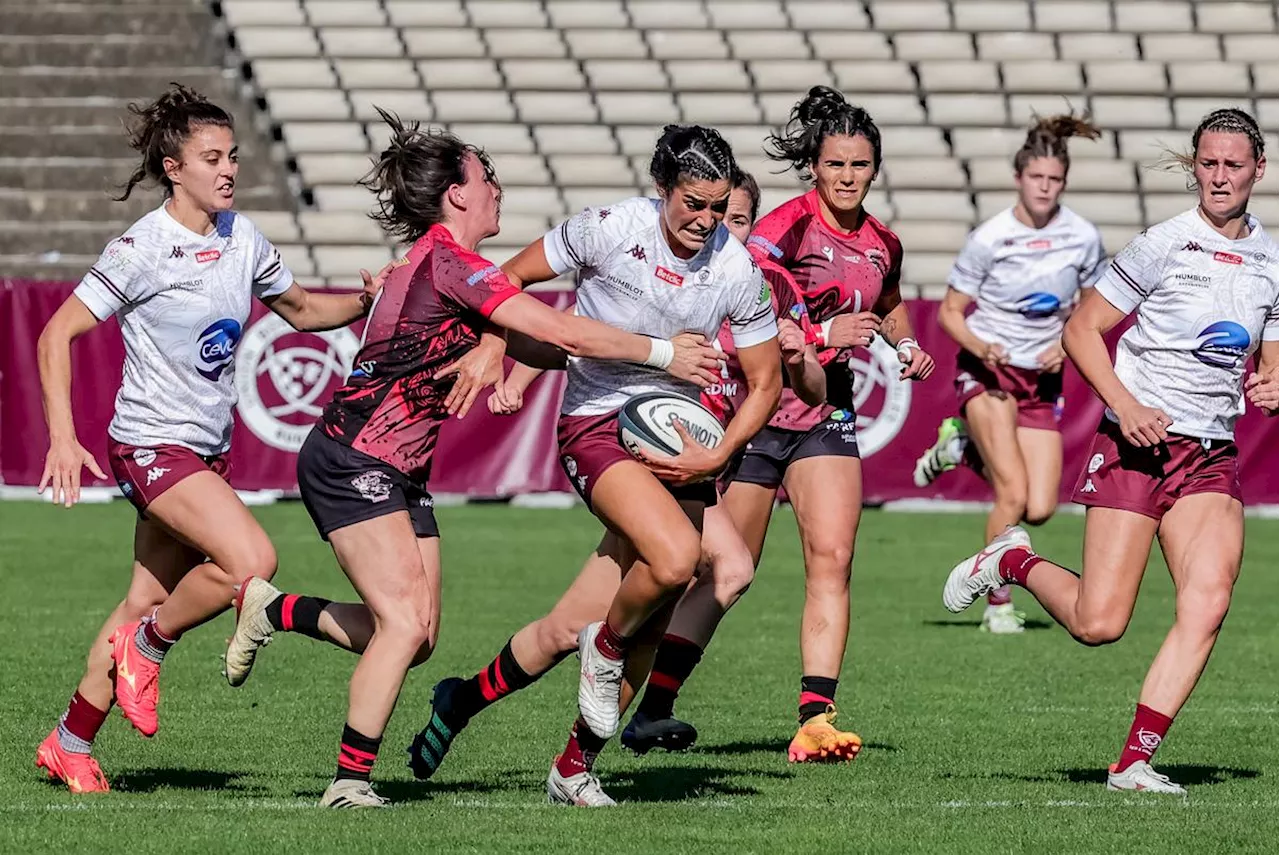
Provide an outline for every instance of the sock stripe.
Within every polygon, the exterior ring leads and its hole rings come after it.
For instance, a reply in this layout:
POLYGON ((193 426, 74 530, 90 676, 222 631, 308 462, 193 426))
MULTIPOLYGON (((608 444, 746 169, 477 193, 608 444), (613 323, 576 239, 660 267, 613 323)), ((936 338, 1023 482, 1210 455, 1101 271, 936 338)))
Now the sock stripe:
POLYGON ((477 673, 481 694, 485 701, 492 703, 498 699, 499 695, 495 689, 489 677, 488 668, 486 668, 477 673))
POLYGON ((655 671, 650 674, 649 681, 649 685, 677 693, 682 686, 683 681, 675 677, 655 671))
POLYGON ((507 683, 502 674, 501 667, 501 657, 499 656, 492 664, 494 676, 498 691, 504 695, 510 691, 507 683))
POLYGON ((826 697, 820 694, 810 691, 802 691, 800 695, 799 702, 801 706, 811 703, 833 704, 835 699, 826 697))
POLYGON ((285 631, 293 631, 294 627, 294 608, 300 596, 292 593, 284 596, 281 608, 281 617, 282 629, 285 631))

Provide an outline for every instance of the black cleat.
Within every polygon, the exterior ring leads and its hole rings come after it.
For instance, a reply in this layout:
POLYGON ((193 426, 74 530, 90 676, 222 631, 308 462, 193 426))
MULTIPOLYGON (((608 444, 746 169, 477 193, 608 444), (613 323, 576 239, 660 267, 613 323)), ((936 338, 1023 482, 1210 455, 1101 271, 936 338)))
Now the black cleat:
POLYGON ((637 710, 621 734, 621 744, 639 756, 655 748, 673 752, 683 751, 693 746, 697 739, 696 727, 672 717, 657 719, 651 719, 637 710))
POLYGON ((465 727, 465 723, 452 728, 442 719, 441 714, 448 716, 451 710, 451 695, 455 688, 466 681, 453 677, 441 681, 433 688, 432 714, 428 725, 414 737, 408 750, 409 756, 408 766, 417 780, 427 780, 438 770, 458 733, 465 727))

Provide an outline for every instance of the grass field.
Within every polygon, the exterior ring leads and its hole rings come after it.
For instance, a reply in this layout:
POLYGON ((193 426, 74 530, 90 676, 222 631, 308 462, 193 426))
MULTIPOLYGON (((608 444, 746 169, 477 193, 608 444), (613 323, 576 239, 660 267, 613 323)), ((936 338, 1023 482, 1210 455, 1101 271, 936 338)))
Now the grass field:
MULTIPOLYGON (((184 638, 165 666, 159 736, 144 742, 113 712, 96 748, 115 792, 76 798, 40 779, 32 765, 35 747, 56 720, 79 675, 84 647, 122 590, 130 557, 132 512, 124 502, 63 512, 40 504, 0 503, 0 640, 6 685, 0 731, 0 851, 259 852, 473 851, 478 852, 769 852, 1276 852, 1277 838, 1277 524, 1250 519, 1245 565, 1229 621, 1208 672, 1159 755, 1159 766, 1192 789, 1186 800, 1105 792, 1102 771, 1116 756, 1144 670, 1172 616, 1172 588, 1156 556, 1128 637, 1107 649, 1081 649, 1034 606, 1023 638, 990 638, 976 631, 977 609, 957 619, 941 609, 939 584, 950 566, 977 544, 977 516, 868 513, 863 522, 854 575, 854 624, 840 697, 842 719, 859 731, 868 746, 852 766, 794 767, 785 762, 799 677, 796 645, 802 574, 792 516, 779 512, 757 583, 724 625, 681 700, 680 710, 701 729, 701 742, 691 753, 633 758, 612 745, 597 765, 607 789, 626 804, 615 811, 571 810, 544 805, 543 781, 575 713, 574 662, 477 718, 429 786, 411 781, 402 748, 422 722, 432 686, 441 675, 470 673, 491 659, 511 632, 553 604, 599 535, 586 512, 479 506, 440 509, 445 566, 444 627, 437 657, 410 675, 376 772, 379 789, 399 804, 385 812, 323 812, 311 807, 332 773, 352 657, 303 637, 282 637, 265 652, 247 686, 230 690, 218 673, 229 616, 184 638)), ((350 591, 299 504, 282 504, 257 511, 281 554, 280 586, 334 597, 350 591)), ((1075 563, 1079 555, 1081 517, 1058 517, 1035 537, 1040 552, 1075 563)))

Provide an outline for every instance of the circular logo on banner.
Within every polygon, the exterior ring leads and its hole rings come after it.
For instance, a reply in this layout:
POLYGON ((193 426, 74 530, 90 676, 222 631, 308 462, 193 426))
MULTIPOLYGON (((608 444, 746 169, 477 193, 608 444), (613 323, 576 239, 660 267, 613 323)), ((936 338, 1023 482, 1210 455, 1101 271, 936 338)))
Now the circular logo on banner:
POLYGON ((267 314, 246 330, 238 347, 234 380, 239 394, 238 410, 246 425, 262 442, 281 450, 297 453, 334 390, 346 379, 360 346, 359 338, 347 328, 316 333, 296 331, 277 315, 267 314))
POLYGON ((911 382, 899 380, 902 365, 898 360, 895 348, 880 338, 876 338, 871 346, 869 360, 866 350, 858 350, 848 363, 853 376, 853 400, 856 417, 859 452, 863 458, 870 457, 893 440, 905 424, 910 409, 912 393, 911 382))

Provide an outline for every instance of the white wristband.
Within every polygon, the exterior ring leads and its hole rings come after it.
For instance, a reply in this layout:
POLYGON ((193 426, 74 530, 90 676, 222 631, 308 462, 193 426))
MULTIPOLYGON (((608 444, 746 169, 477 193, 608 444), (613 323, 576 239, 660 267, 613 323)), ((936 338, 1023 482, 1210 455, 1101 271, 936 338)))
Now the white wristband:
POLYGON ((653 338, 649 355, 644 364, 651 367, 666 369, 674 361, 674 345, 670 340, 653 338))
POLYGON ((822 339, 821 346, 826 346, 830 339, 834 318, 832 318, 820 323, 819 327, 822 339))
POLYGON ((902 339, 897 343, 896 348, 897 352, 904 355, 909 358, 912 356, 911 351, 920 349, 918 342, 913 338, 908 337, 902 339))

